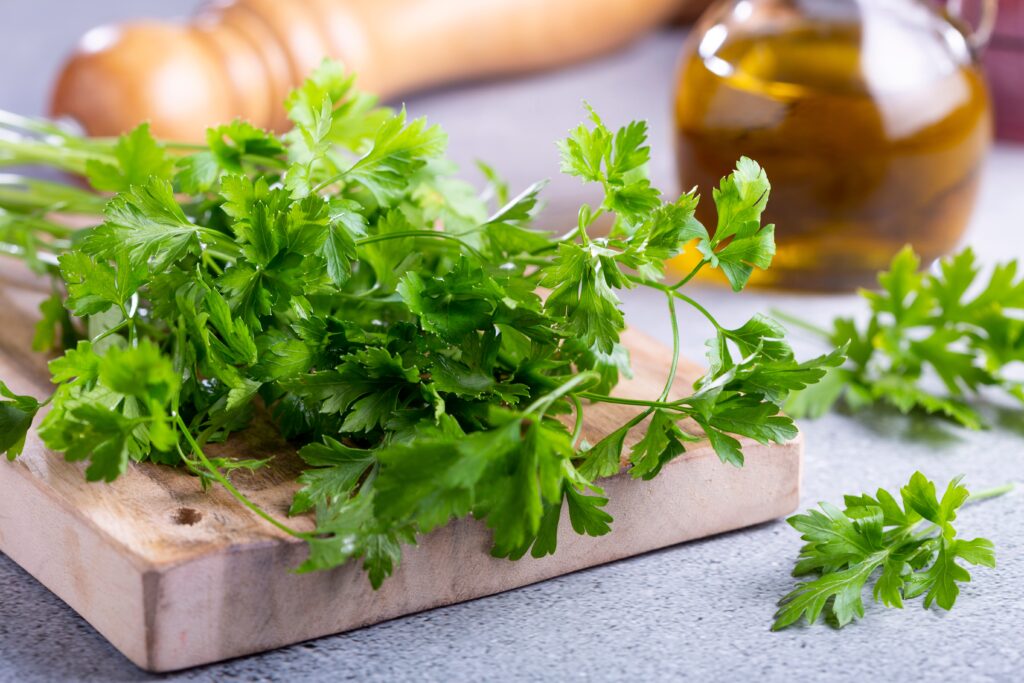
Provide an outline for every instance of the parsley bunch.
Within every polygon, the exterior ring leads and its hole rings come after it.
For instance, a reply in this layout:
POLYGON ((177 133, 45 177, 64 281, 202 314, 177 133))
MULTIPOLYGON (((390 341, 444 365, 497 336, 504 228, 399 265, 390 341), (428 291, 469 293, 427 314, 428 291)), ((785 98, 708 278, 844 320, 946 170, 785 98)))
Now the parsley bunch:
POLYGON ((984 426, 981 417, 966 401, 985 387, 998 389, 1024 403, 1024 382, 1011 375, 1014 364, 1024 363, 1024 274, 1019 274, 1016 260, 996 266, 986 283, 979 278, 980 269, 970 247, 940 262, 933 273, 919 273, 920 258, 907 246, 893 258, 889 271, 879 274, 880 291, 863 291, 873 313, 865 326, 859 328, 851 318, 836 319, 831 330, 822 330, 797 322, 827 339, 830 344, 847 347, 848 363, 831 371, 813 390, 796 395, 786 408, 796 417, 823 415, 840 399, 854 409, 877 403, 889 404, 904 413, 917 410, 946 417, 974 430, 984 426), (928 380, 937 377, 946 390, 945 395, 928 390, 928 380))
POLYGON ((865 584, 874 577, 873 598, 888 607, 902 608, 904 600, 924 595, 924 608, 930 607, 933 603, 946 610, 951 610, 959 594, 959 583, 970 581, 970 574, 956 560, 988 567, 996 566, 993 542, 983 538, 969 540, 959 539, 953 526, 959 508, 966 502, 1004 494, 1013 487, 1008 486, 971 496, 958 477, 950 482, 941 499, 937 497, 935 484, 917 471, 900 491, 903 506, 888 492, 880 488, 875 495, 845 496, 845 509, 841 510, 827 503, 820 503, 821 511, 813 510, 786 520, 801 533, 805 543, 793 572, 796 577, 810 576, 780 601, 773 630, 779 630, 793 624, 803 617, 812 625, 823 612, 827 621, 839 628, 864 615, 862 594, 865 584))
POLYGON ((720 268, 739 291, 755 268, 767 268, 774 253, 773 228, 760 223, 770 187, 761 167, 745 158, 713 194, 720 218, 713 237, 693 216, 699 198, 691 192, 666 203, 647 178, 647 126, 636 121, 613 133, 594 112, 561 145, 563 171, 604 188, 600 206, 581 206, 577 225, 561 235, 532 227, 540 184, 513 197, 488 168, 496 209, 458 179, 444 157, 445 133, 424 121, 378 107, 336 64, 327 62, 286 101, 294 129, 281 137, 239 121, 209 130, 206 146, 157 142, 144 124, 117 140, 82 140, 52 125, 5 115, 0 162, 45 164, 84 175, 95 189, 115 193, 109 201, 73 186, 8 176, 0 182, 0 248, 54 278, 53 296, 43 304, 36 348, 64 348, 50 366, 56 391, 43 402, 9 393, 0 406, 0 447, 16 457, 34 413, 48 405, 39 432, 47 446, 87 465, 88 479, 113 481, 135 460, 181 466, 224 487, 267 521, 310 544, 303 570, 324 569, 361 557, 375 587, 394 570, 404 544, 452 519, 473 514, 492 530, 496 557, 552 554, 563 507, 577 533, 604 535, 611 521, 598 479, 620 471, 625 436, 649 418, 646 434, 625 457, 634 477, 650 478, 700 436, 685 430, 683 420, 694 420, 724 462, 742 465, 741 435, 764 443, 791 440, 797 429, 781 411, 783 400, 843 361, 838 352, 805 363, 797 362, 778 323, 760 315, 738 329, 727 329, 681 289, 701 267, 720 268), (204 448, 266 418, 297 446, 305 467, 290 513, 316 512, 316 532, 301 533, 249 502, 230 482, 230 470, 263 463, 206 456, 204 448), (663 392, 649 400, 624 400, 609 395, 629 364, 620 336, 625 326, 617 291, 643 285, 664 296, 676 339, 663 392), (709 347, 709 370, 686 399, 669 400, 679 354, 676 306, 681 302, 699 309, 716 331, 709 347), (587 405, 593 402, 627 403, 644 411, 593 446, 579 442, 587 405), (704 257, 699 267, 678 283, 664 283, 664 263, 693 241, 704 257), (91 213, 103 208, 103 223, 74 232, 53 216, 91 213), (594 236, 594 222, 604 214, 613 220, 610 235, 594 236))

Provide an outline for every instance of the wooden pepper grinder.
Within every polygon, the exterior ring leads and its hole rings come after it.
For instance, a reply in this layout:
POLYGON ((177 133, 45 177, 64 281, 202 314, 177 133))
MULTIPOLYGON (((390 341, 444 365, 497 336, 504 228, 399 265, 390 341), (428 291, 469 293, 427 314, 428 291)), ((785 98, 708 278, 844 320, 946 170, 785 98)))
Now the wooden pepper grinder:
POLYGON ((144 23, 98 28, 85 35, 57 81, 51 105, 52 115, 76 118, 90 135, 115 135, 149 119, 155 135, 185 141, 201 139, 207 126, 241 116, 260 126, 280 130, 288 127, 282 104, 285 96, 326 56, 338 59, 358 75, 361 87, 386 97, 442 83, 548 67, 593 55, 623 43, 684 10, 700 9, 707 0, 406 0, 222 0, 204 6, 189 24, 144 23))

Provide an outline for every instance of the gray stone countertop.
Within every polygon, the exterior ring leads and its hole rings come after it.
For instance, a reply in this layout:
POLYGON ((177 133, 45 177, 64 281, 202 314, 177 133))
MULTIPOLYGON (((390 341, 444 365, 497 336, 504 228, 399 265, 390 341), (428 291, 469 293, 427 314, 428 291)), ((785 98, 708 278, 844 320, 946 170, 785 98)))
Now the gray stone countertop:
MULTIPOLYGON (((776 601, 793 585, 788 573, 801 541, 782 520, 656 552, 502 594, 259 655, 162 677, 167 680, 659 680, 973 681, 1020 680, 1024 662, 1024 498, 1019 492, 969 508, 960 516, 964 535, 988 535, 997 544, 999 568, 976 570, 952 614, 922 610, 916 602, 900 612, 868 604, 865 619, 839 632, 823 626, 768 632, 776 601)), ((558 176, 554 141, 582 118, 581 100, 587 98, 612 124, 643 116, 651 122, 655 181, 665 188, 673 187, 669 106, 680 33, 666 30, 611 56, 557 72, 437 91, 407 99, 412 114, 427 115, 450 131, 452 154, 474 180, 473 159, 489 160, 519 188, 538 178, 551 177, 549 215, 560 216, 582 200, 578 183, 558 176)), ((840 502, 843 493, 900 487, 917 468, 942 483, 959 473, 976 489, 1024 479, 1024 419, 1019 411, 991 409, 994 429, 973 434, 936 421, 871 412, 853 416, 837 414, 801 425, 807 437, 803 507, 821 500, 840 502)), ((7 558, 0 554, 0 681, 131 681, 151 678, 128 662, 76 614, 7 558)), ((188 12, 194 1, 109 0, 99 3, 0 0, 0 107, 30 114, 40 113, 64 47, 93 23, 135 16, 171 16, 188 12)), ((985 262, 1024 256, 1020 200, 1024 179, 1024 148, 999 146, 987 163, 980 203, 967 238, 985 262)), ((750 292, 739 296, 714 288, 697 289, 697 296, 727 322, 740 323, 756 311, 777 307, 823 323, 836 314, 863 311, 855 297, 750 292)), ((632 293, 624 303, 629 321, 668 343, 671 334, 660 300, 632 293)), ((707 330, 696 317, 683 317, 686 353, 699 359, 707 330)), ((797 337, 799 351, 816 352, 813 340, 797 337)))

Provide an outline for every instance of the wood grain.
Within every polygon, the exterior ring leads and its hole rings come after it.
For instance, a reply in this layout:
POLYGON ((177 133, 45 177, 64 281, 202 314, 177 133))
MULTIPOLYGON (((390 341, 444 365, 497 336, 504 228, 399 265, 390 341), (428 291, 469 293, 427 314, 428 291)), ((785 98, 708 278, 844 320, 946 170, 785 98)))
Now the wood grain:
MULTIPOLYGON (((357 564, 307 576, 290 573, 306 554, 303 545, 252 515, 221 489, 202 492, 196 479, 178 470, 154 465, 136 465, 113 484, 86 484, 82 467, 46 450, 33 432, 21 459, 0 465, 0 549, 69 604, 139 667, 154 671, 168 671, 252 653, 355 628, 418 611, 484 596, 654 549, 772 519, 794 510, 799 498, 801 443, 767 447, 745 442, 746 467, 739 469, 721 464, 708 445, 699 443, 650 482, 634 481, 622 474, 604 481, 615 523, 613 533, 597 539, 575 535, 563 514, 557 555, 514 562, 489 557, 489 531, 473 520, 460 520, 421 539, 419 545, 406 550, 401 567, 376 593, 357 564)), ((24 279, 7 271, 0 275, 0 376, 16 391, 44 395, 48 389, 45 360, 28 351, 35 308, 46 293, 22 284, 24 279)), ((284 516, 296 487, 297 457, 269 426, 262 424, 230 443, 230 452, 253 457, 274 456, 274 464, 256 473, 235 476, 236 485, 261 506, 284 516)), ((648 397, 658 393, 670 360, 668 350, 633 331, 627 335, 636 377, 621 386, 622 396, 648 397)), ((589 407, 585 435, 591 443, 636 413, 633 407, 604 405, 589 407)), ((685 391, 700 369, 687 362, 679 370, 680 391, 685 391)), ((296 528, 312 528, 312 518, 291 519, 296 528)))

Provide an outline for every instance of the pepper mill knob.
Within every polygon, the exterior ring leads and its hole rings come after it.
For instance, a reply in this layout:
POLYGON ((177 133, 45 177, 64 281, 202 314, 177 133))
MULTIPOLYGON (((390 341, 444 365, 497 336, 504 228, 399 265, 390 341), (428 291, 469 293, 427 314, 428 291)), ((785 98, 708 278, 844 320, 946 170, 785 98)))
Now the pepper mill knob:
POLYGON ((147 119, 157 136, 183 141, 201 140, 206 127, 240 116, 261 127, 282 130, 288 126, 282 104, 286 96, 325 57, 338 59, 359 76, 360 87, 385 97, 451 81, 548 67, 593 55, 623 43, 683 10, 706 4, 705 0, 492 0, 221 0, 205 5, 189 24, 140 23, 96 28, 85 35, 59 75, 52 99, 51 114, 75 118, 90 135, 116 135, 147 119))
POLYGON ((73 117, 93 136, 117 135, 148 117, 155 132, 168 138, 190 140, 209 123, 228 120, 240 110, 225 85, 226 77, 220 64, 210 58, 209 48, 200 41, 191 27, 146 23, 120 27, 106 26, 94 29, 84 36, 74 56, 66 65, 58 79, 51 105, 51 115, 73 117))

